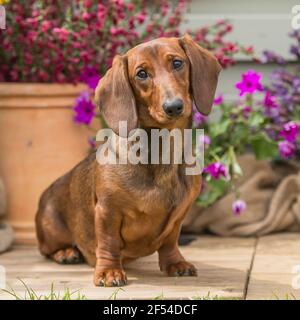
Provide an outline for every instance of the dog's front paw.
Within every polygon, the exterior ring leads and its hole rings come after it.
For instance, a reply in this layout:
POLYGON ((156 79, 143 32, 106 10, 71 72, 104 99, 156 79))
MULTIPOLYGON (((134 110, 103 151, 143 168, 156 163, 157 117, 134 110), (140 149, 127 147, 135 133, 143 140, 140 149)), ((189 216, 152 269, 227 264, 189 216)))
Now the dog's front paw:
POLYGON ((168 276, 197 276, 197 271, 193 264, 190 263, 186 261, 181 261, 176 263, 168 265, 166 269, 168 276))
POLYGON ((118 287, 123 286, 127 284, 127 278, 124 270, 120 268, 110 269, 103 269, 105 270, 100 269, 100 270, 96 268, 94 274, 94 283, 96 286, 100 286, 111 287, 116 286, 118 287))

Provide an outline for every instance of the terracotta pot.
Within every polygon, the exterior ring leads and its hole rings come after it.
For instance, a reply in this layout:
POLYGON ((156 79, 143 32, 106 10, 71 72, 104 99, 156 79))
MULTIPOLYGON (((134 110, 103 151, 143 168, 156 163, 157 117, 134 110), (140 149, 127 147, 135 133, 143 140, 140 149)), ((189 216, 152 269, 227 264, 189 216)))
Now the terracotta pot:
POLYGON ((0 83, 0 176, 2 176, 7 189, 7 219, 13 228, 15 233, 16 243, 32 243, 36 241, 34 219, 40 194, 57 178, 69 170, 78 162, 86 156, 89 148, 87 141, 92 132, 83 126, 74 123, 72 119, 73 114, 71 108, 76 97, 85 88, 84 84, 76 86, 65 84, 36 84, 0 83))

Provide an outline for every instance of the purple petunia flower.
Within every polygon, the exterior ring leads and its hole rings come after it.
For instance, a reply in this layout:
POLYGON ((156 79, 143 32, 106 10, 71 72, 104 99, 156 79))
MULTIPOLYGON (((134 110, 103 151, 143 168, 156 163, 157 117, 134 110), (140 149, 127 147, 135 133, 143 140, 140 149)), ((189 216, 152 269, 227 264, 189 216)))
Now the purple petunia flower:
POLYGON ((196 127, 197 127, 202 124, 202 123, 206 121, 207 117, 202 115, 200 112, 194 112, 193 116, 193 120, 196 127))
POLYGON ((221 94, 215 98, 214 101, 214 105, 221 105, 222 104, 224 99, 222 94, 221 94))
POLYGON ((261 60, 262 63, 276 63, 281 65, 286 63, 285 62, 284 58, 277 54, 271 51, 267 50, 263 51, 263 58, 261 60))
POLYGON ((95 90, 100 79, 100 77, 97 70, 95 68, 88 66, 82 72, 80 76, 80 80, 87 84, 89 88, 95 90))
POLYGON ((300 57, 300 50, 299 46, 293 45, 290 47, 290 53, 294 55, 298 58, 300 57))
POLYGON ((296 122, 292 121, 289 122, 283 125, 283 129, 279 132, 279 135, 285 138, 285 140, 291 142, 295 142, 298 136, 299 132, 299 126, 296 122))
POLYGON ((227 176, 227 170, 225 166, 219 162, 215 162, 210 164, 206 167, 203 170, 203 172, 208 174, 214 179, 219 179, 222 177, 226 178, 227 176))
POLYGON ((240 200, 235 200, 237 201, 233 202, 232 206, 232 210, 233 214, 238 215, 239 215, 244 211, 246 210, 247 206, 245 202, 246 201, 240 200))
POLYGON ((92 120, 95 115, 95 106, 91 101, 89 92, 85 91, 84 90, 76 100, 73 109, 75 113, 74 120, 74 121, 78 123, 82 123, 88 125, 90 124, 92 120))
POLYGON ((279 106, 276 101, 276 99, 274 96, 273 97, 269 91, 266 91, 263 104, 265 108, 265 113, 267 116, 275 118, 276 117, 279 115, 279 106))
POLYGON ((294 144, 288 141, 282 141, 278 143, 279 152, 282 158, 287 159, 293 156, 295 153, 296 148, 294 144))
POLYGON ((251 94, 257 91, 262 91, 262 86, 260 82, 262 77, 260 73, 256 72, 253 70, 248 70, 246 73, 242 74, 242 79, 240 82, 236 83, 236 88, 240 91, 239 95, 242 96, 247 93, 251 94))
POLYGON ((245 108, 244 106, 242 110, 244 118, 247 119, 248 119, 250 114, 252 110, 250 106, 245 106, 245 108))
POLYGON ((211 144, 211 140, 209 136, 207 135, 200 135, 199 139, 201 144, 202 142, 204 145, 205 146, 209 146, 211 144))

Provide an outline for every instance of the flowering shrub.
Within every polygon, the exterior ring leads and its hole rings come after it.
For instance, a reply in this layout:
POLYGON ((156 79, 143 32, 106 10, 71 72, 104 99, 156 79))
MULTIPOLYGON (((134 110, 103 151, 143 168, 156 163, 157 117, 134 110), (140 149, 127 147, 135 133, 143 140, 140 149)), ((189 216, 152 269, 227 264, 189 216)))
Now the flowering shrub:
MULTIPOLYGON (((156 37, 167 36, 179 36, 179 29, 188 1, 184 0, 170 1, 165 0, 161 1, 153 0, 149 6, 149 1, 143 0, 138 1, 112 0, 101 1, 93 0, 39 0, 20 0, 10 2, 6 5, 7 19, 7 29, 0 32, 0 40, 2 48, 0 52, 0 81, 37 82, 60 82, 75 83, 84 80, 81 73, 86 73, 86 68, 98 75, 103 75, 110 66, 113 58, 118 53, 123 52, 139 43, 156 37)), ((224 21, 221 21, 211 28, 201 28, 194 33, 195 39, 204 46, 214 51, 222 64, 226 67, 234 62, 233 56, 240 51, 251 54, 253 49, 242 47, 235 43, 223 41, 224 36, 231 31, 232 26, 224 21)))
MULTIPOLYGON (((149 6, 149 1, 143 0, 136 1, 112 0, 101 1, 93 0, 46 0, 42 1, 32 0, 20 0, 16 2, 10 2, 7 6, 7 29, 0 32, 0 40, 3 50, 0 51, 0 81, 35 82, 63 82, 70 83, 85 82, 89 88, 77 98, 74 107, 74 121, 88 126, 97 114, 93 101, 94 90, 100 78, 111 65, 113 58, 117 53, 121 53, 141 42, 164 36, 168 37, 180 35, 179 29, 189 0, 165 1, 154 0, 149 6)), ((244 47, 236 43, 225 41, 224 37, 232 30, 232 26, 226 21, 219 21, 215 25, 200 28, 190 33, 199 44, 213 51, 224 68, 234 64, 234 56, 238 53, 253 55, 253 47, 244 47)), ((92 146, 94 142, 90 139, 92 146)))
MULTIPOLYGON (((278 159, 287 160, 300 154, 300 69, 299 64, 291 71, 283 67, 285 63, 284 59, 275 53, 265 52, 263 62, 271 61, 276 63, 282 67, 272 72, 271 83, 267 86, 262 84, 262 75, 252 69, 243 74, 241 80, 235 85, 240 98, 236 104, 226 104, 221 95, 214 100, 215 108, 219 108, 219 118, 215 121, 209 121, 198 112, 194 113, 194 124, 196 128, 204 128, 207 136, 205 146, 206 150, 204 171, 205 183, 198 201, 202 206, 209 206, 228 190, 235 191, 237 200, 232 205, 233 214, 239 214, 246 209, 246 205, 239 197, 239 193, 235 186, 235 181, 242 173, 236 156, 248 152, 254 153, 257 159, 278 159)), ((291 46, 291 52, 296 56, 296 60, 300 63, 300 31, 291 33, 291 37, 297 41, 297 45, 291 46)))

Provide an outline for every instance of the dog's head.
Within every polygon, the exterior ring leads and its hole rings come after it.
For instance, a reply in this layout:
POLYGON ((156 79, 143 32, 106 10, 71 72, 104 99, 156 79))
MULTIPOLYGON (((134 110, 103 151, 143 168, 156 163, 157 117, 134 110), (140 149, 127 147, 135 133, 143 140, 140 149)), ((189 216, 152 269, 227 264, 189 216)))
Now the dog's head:
POLYGON ((189 36, 185 34, 184 38, 160 38, 137 46, 130 50, 124 55, 115 57, 112 66, 98 84, 95 96, 96 102, 100 109, 101 113, 109 126, 118 134, 119 121, 127 121, 128 132, 136 127, 169 128, 182 127, 191 116, 193 100, 199 112, 205 115, 209 114, 213 103, 218 76, 221 68, 217 60, 210 52, 196 44, 189 36))

